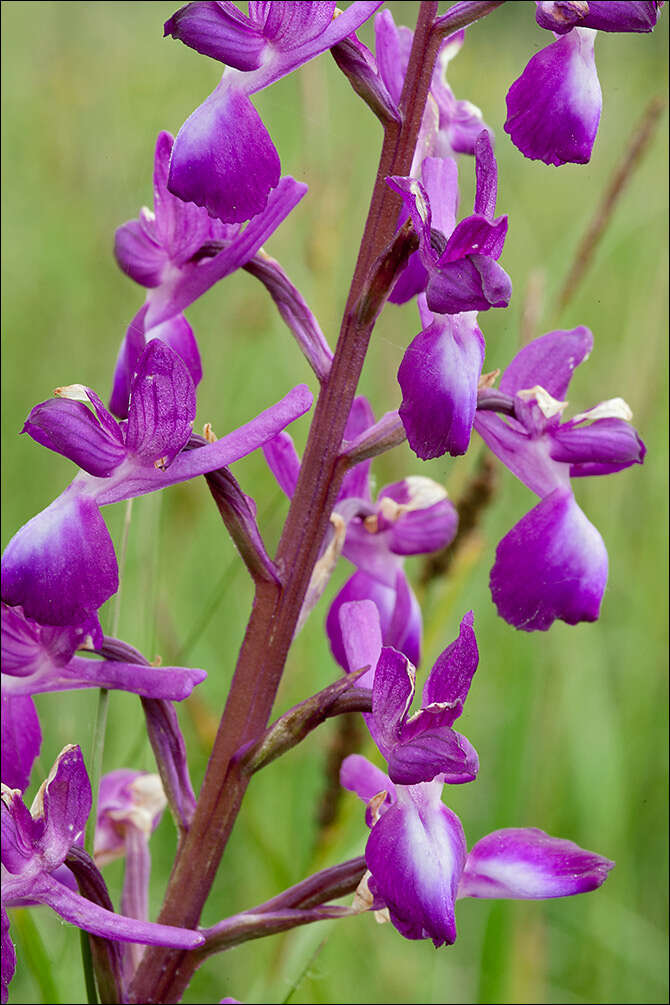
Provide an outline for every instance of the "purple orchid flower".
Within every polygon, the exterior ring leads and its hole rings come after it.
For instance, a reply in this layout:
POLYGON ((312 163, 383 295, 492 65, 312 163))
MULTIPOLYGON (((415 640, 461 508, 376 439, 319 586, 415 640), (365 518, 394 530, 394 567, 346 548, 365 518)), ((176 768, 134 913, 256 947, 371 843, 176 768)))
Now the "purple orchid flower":
POLYGON ((250 2, 248 17, 231 2, 193 2, 180 9, 165 23, 165 33, 203 54, 228 65, 219 84, 203 104, 188 118, 177 135, 171 161, 168 184, 169 190, 186 202, 194 202, 225 223, 240 223, 263 211, 270 191, 279 184, 280 159, 269 135, 250 100, 251 95, 278 80, 354 32, 381 6, 381 2, 354 2, 342 12, 336 12, 336 2, 293 2, 281 3, 250 2))
POLYGON ((455 721, 461 714, 478 662, 478 653, 471 611, 463 617, 458 637, 439 657, 429 674, 423 689, 423 707, 410 717, 409 711, 414 697, 416 669, 404 654, 389 646, 383 646, 381 624, 378 610, 372 601, 346 602, 339 610, 340 625, 347 663, 346 669, 351 672, 369 666, 358 685, 372 688, 372 712, 364 717, 376 745, 389 764, 389 776, 396 785, 411 785, 431 781, 439 775, 443 783, 460 784, 475 780, 478 769, 477 753, 467 739, 452 728, 455 721))
POLYGON ((587 163, 590 159, 598 128, 602 107, 602 94, 595 64, 594 45, 597 30, 624 32, 650 32, 656 24, 661 5, 654 2, 594 3, 576 2, 538 3, 536 13, 537 24, 556 33, 558 39, 532 57, 520 78, 512 84, 507 96, 507 117, 504 127, 515 145, 526 157, 556 166, 568 163, 587 163))
MULTIPOLYGON (((159 775, 121 769, 102 776, 100 787, 95 837, 95 860, 99 866, 125 855, 124 879, 121 900, 121 910, 124 915, 147 922, 151 859, 148 840, 160 821, 167 802, 159 775)), ((126 948, 126 969, 130 975, 135 971, 143 955, 143 947, 129 944, 126 948)))
POLYGON ((395 927, 408 939, 431 938, 436 946, 456 941, 455 901, 460 897, 546 898, 585 892, 601 885, 613 863, 568 841, 552 838, 538 829, 511 829, 494 832, 476 844, 468 855, 461 820, 440 800, 444 784, 472 781, 477 774, 478 757, 468 741, 450 728, 462 711, 479 660, 471 612, 462 619, 458 639, 444 651, 429 674, 423 692, 424 707, 412 717, 407 716, 414 692, 413 674, 400 654, 381 646, 379 618, 372 604, 348 604, 340 613, 350 669, 370 665, 360 684, 373 687, 372 714, 365 717, 376 744, 389 763, 388 775, 359 755, 350 755, 341 764, 340 783, 367 803, 366 821, 371 830, 365 852, 369 872, 368 887, 374 899, 383 902, 395 927))
MULTIPOLYGON (((373 504, 370 488, 370 460, 354 465, 344 477, 334 509, 347 528, 341 553, 356 566, 357 570, 334 599, 327 616, 326 627, 334 657, 343 668, 348 668, 339 623, 339 611, 342 605, 350 601, 371 600, 376 604, 381 620, 384 643, 402 651, 415 664, 419 663, 422 625, 420 609, 403 569, 404 556, 432 552, 444 547, 453 539, 457 528, 457 514, 443 487, 431 480, 420 476, 410 477, 384 487, 373 504)), ((283 432, 264 447, 266 459, 282 490, 291 498, 297 481, 300 462, 290 437, 283 432)), ((355 399, 344 433, 344 441, 353 441, 374 425, 374 416, 367 400, 361 396, 355 399)))
POLYGON ((489 134, 483 129, 475 144, 475 164, 477 183, 473 214, 454 226, 458 195, 456 163, 450 158, 424 158, 421 167, 421 181, 411 177, 388 177, 387 182, 402 198, 419 240, 418 259, 411 260, 398 280, 389 299, 400 304, 425 289, 428 309, 439 314, 453 314, 508 306, 511 294, 511 281, 497 261, 502 252, 507 231, 507 216, 494 217, 497 189, 497 168, 489 134))
POLYGON ((197 450, 185 450, 191 435, 196 405, 192 378, 178 354, 162 341, 153 339, 140 359, 133 385, 128 421, 119 423, 108 412, 95 392, 78 384, 60 390, 61 397, 35 406, 23 429, 39 443, 71 459, 84 469, 52 504, 21 528, 8 544, 2 559, 2 599, 11 606, 21 605, 26 616, 44 625, 80 625, 118 589, 118 572, 113 545, 98 507, 155 491, 229 465, 265 443, 311 406, 312 397, 306 385, 297 386, 282 400, 239 429, 197 450))
POLYGON ((196 387, 203 376, 198 347, 192 330, 181 312, 218 281, 247 263, 303 197, 308 187, 289 178, 283 178, 270 196, 266 208, 243 229, 240 224, 225 224, 211 218, 204 209, 176 198, 167 188, 169 165, 174 140, 168 132, 160 132, 156 146, 154 168, 154 212, 143 207, 137 220, 129 221, 116 230, 115 253, 119 266, 128 276, 147 289, 146 302, 129 326, 119 354, 110 404, 112 412, 122 418, 127 417, 130 388, 137 364, 148 340, 157 337, 168 343, 184 360, 196 387))
POLYGON ((65 920, 93 934, 116 941, 168 946, 181 949, 194 949, 205 941, 200 933, 125 917, 112 913, 80 895, 54 877, 54 873, 64 862, 70 850, 83 832, 91 806, 91 789, 79 746, 68 746, 62 751, 30 810, 26 808, 19 791, 2 786, 2 1001, 7 1002, 7 986, 14 972, 15 956, 9 935, 9 921, 6 908, 30 901, 48 905, 65 920))
MULTIPOLYGON (((458 153, 474 154, 476 141, 483 129, 489 130, 483 121, 481 110, 468 101, 456 99, 447 81, 448 65, 461 49, 465 40, 465 31, 461 30, 446 38, 440 47, 432 77, 428 102, 417 144, 418 161, 427 156, 442 157, 458 153)), ((399 105, 413 39, 413 31, 404 25, 396 26, 391 10, 385 9, 375 16, 375 50, 379 77, 399 114, 399 105)), ((419 165, 416 161, 411 174, 419 165)))
POLYGON ((527 631, 548 629, 557 618, 570 624, 597 619, 607 579, 608 561, 604 541, 574 500, 570 478, 613 473, 643 460, 646 448, 628 420, 633 416, 623 399, 609 399, 561 424, 560 416, 567 403, 563 401, 574 369, 589 355, 594 341, 591 332, 582 326, 570 331, 549 332, 520 351, 501 377, 500 391, 509 398, 515 417, 505 418, 488 411, 478 411, 474 426, 491 449, 541 500, 499 543, 490 579, 491 593, 501 616, 515 627, 527 631))
POLYGON ((153 667, 138 663, 91 659, 75 655, 77 650, 96 650, 102 645, 102 634, 97 616, 91 616, 83 624, 59 626, 42 625, 26 616, 20 606, 10 607, 2 603, 2 695, 25 696, 39 693, 95 687, 118 689, 152 698, 179 701, 189 696, 194 687, 206 678, 205 670, 179 667, 153 667))

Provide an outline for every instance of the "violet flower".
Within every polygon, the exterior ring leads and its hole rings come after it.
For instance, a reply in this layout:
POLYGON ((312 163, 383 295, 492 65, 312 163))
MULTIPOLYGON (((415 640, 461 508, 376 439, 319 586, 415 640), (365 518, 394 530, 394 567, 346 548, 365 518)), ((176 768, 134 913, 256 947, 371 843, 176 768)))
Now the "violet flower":
POLYGON ((474 426, 491 449, 541 500, 499 543, 490 578, 492 596, 501 617, 520 630, 546 630, 558 618, 570 624, 597 619, 607 579, 608 557, 602 538, 577 505, 571 487, 571 478, 612 473, 644 460, 645 446, 628 420, 633 416, 622 398, 605 401, 561 424, 560 416, 567 403, 564 399, 574 368, 589 355, 594 341, 590 331, 582 326, 570 331, 553 331, 531 342, 519 352, 500 379, 500 392, 508 398, 515 415, 507 419, 488 411, 478 411, 474 426))
POLYGON ((10 608, 2 602, 2 695, 25 696, 39 693, 97 687, 122 690, 151 698, 179 701, 189 696, 193 688, 207 677, 204 670, 179 667, 153 667, 140 663, 92 659, 75 655, 76 650, 98 650, 102 643, 102 633, 96 616, 92 616, 82 624, 57 626, 40 624, 26 616, 20 606, 10 608))
POLYGON ((230 224, 248 220, 265 209, 270 191, 279 184, 280 162, 274 145, 249 96, 265 88, 354 32, 381 6, 381 1, 352 3, 343 12, 337 13, 335 2, 306 3, 302 2, 268 3, 251 1, 248 16, 229 2, 192 2, 181 8, 165 23, 165 33, 205 55, 228 65, 219 84, 205 102, 190 115, 177 135, 170 165, 168 188, 181 199, 205 207, 210 215, 230 224))
MULTIPOLYGON (((405 653, 414 664, 419 663, 422 625, 420 609, 403 569, 405 556, 432 552, 446 546, 454 537, 457 526, 457 514, 443 487, 426 477, 412 476, 384 487, 373 503, 370 488, 370 460, 354 465, 345 475, 333 510, 347 527, 341 553, 358 568, 332 602, 326 621, 326 627, 334 657, 343 668, 347 667, 339 623, 339 609, 349 601, 371 600, 376 604, 381 620, 384 642, 405 653)), ((297 480, 300 462, 290 437, 283 432, 264 447, 266 459, 281 488, 291 499, 297 480)), ((345 442, 352 441, 374 425, 374 416, 367 400, 360 395, 354 401, 344 434, 345 442)))
POLYGON ((454 225, 458 196, 456 163, 450 158, 424 158, 421 167, 421 181, 411 177, 388 177, 387 182, 402 198, 419 240, 418 260, 408 262, 409 277, 402 272, 389 299, 399 304, 425 289, 428 308, 436 313, 451 314, 508 306, 511 294, 511 281, 497 261, 502 252, 507 231, 507 216, 494 217, 497 192, 497 167, 489 134, 483 129, 475 144, 475 165, 477 182, 473 214, 454 225))
POLYGON ((364 717, 374 741, 389 765, 389 775, 394 784, 409 785, 432 781, 438 774, 444 783, 459 784, 475 780, 478 769, 478 755, 467 739, 452 728, 455 721, 461 714, 478 662, 478 652, 471 611, 463 617, 457 639, 443 651, 430 672, 423 689, 423 705, 419 711, 410 716, 409 711, 414 698, 416 669, 406 656, 392 647, 382 645, 381 624, 377 607, 369 600, 344 604, 338 611, 347 664, 349 673, 368 665, 368 669, 358 682, 359 686, 372 688, 372 711, 364 717))
MULTIPOLYGON (((412 171, 413 176, 425 156, 442 157, 457 153, 474 154, 476 140, 483 129, 488 129, 483 120, 481 110, 468 101, 456 99, 447 81, 448 65, 461 49, 465 39, 465 29, 446 38, 440 47, 432 77, 428 101, 417 144, 417 154, 412 171)), ((408 27, 395 24, 391 10, 385 9, 375 16, 375 51, 379 77, 399 114, 399 105, 413 39, 413 31, 408 27)))
MULTIPOLYGON (((95 862, 100 866, 125 855, 125 862, 121 909, 123 915, 147 922, 151 859, 148 840, 160 821, 167 802, 159 775, 121 769, 102 776, 100 786, 94 848, 95 862)), ((127 971, 133 973, 143 956, 142 946, 132 945, 127 947, 127 971)))
POLYGON ((423 693, 424 707, 412 717, 407 717, 414 690, 413 675, 398 653, 381 647, 378 618, 371 604, 350 604, 342 610, 342 627, 351 668, 370 665, 371 669, 360 679, 364 687, 372 679, 373 697, 372 714, 366 718, 376 744, 389 763, 388 775, 359 755, 350 755, 341 763, 340 783, 367 803, 366 821, 371 830, 364 856, 371 875, 367 883, 373 898, 384 903, 395 927, 408 939, 431 938, 436 946, 453 943, 456 937, 455 900, 460 897, 546 898, 585 892, 601 885, 613 863, 568 841, 553 838, 534 828, 501 830, 486 836, 468 852, 460 819, 440 800, 444 783, 472 781, 477 771, 477 754, 466 740, 450 728, 461 712, 479 659, 470 613, 463 618, 458 639, 444 651, 429 674, 423 693), (459 766, 454 754, 458 749, 463 760, 459 766))
POLYGON ((211 218, 204 209, 176 198, 167 189, 169 163, 174 141, 169 133, 161 132, 157 138, 154 167, 154 212, 143 207, 137 220, 129 221, 117 229, 115 239, 115 256, 120 267, 128 276, 147 289, 146 303, 130 324, 122 344, 116 368, 110 406, 112 412, 122 418, 127 416, 131 382, 139 359, 149 338, 160 338, 174 348, 185 363, 196 387, 202 376, 199 350, 192 330, 181 312, 218 281, 244 265, 253 257, 305 194, 307 187, 289 178, 283 178, 271 195, 265 208, 243 229, 240 224, 225 224, 211 218))
POLYGON ((201 933, 124 917, 107 910, 78 894, 54 877, 54 871, 63 865, 70 850, 82 834, 91 806, 91 789, 79 746, 68 746, 60 754, 48 778, 40 790, 30 811, 24 805, 19 791, 2 785, 2 1002, 7 1002, 7 986, 14 972, 15 956, 9 935, 9 920, 5 909, 29 901, 48 905, 63 919, 93 934, 116 941, 168 946, 180 949, 194 949, 205 941, 201 933))
POLYGON ((183 450, 190 438, 196 409, 195 393, 191 376, 178 354, 162 341, 153 339, 143 351, 134 380, 127 422, 117 422, 92 390, 78 385, 60 389, 61 397, 35 406, 23 429, 39 443, 71 459, 84 469, 52 504, 21 528, 8 544, 2 559, 2 599, 11 606, 21 605, 26 616, 44 625, 70 625, 82 623, 118 589, 118 572, 113 545, 98 507, 155 491, 229 465, 265 443, 311 406, 312 395, 304 384, 296 387, 282 400, 239 429, 197 450, 183 450))
POLYGON ((536 19, 539 25, 556 33, 557 39, 532 57, 520 78, 513 83, 507 95, 507 117, 504 127, 515 145, 526 157, 556 166, 568 163, 585 163, 589 161, 597 132, 602 108, 602 94, 595 64, 594 45, 597 30, 624 32, 650 32, 656 24, 661 5, 654 2, 594 3, 576 2, 537 3, 536 19))

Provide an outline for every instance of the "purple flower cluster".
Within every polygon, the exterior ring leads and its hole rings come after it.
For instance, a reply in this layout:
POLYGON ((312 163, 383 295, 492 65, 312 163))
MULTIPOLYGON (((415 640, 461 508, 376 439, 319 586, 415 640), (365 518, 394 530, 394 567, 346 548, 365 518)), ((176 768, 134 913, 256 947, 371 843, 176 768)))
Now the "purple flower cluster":
MULTIPOLYGON (((181 7, 165 24, 165 34, 227 66, 219 84, 176 134, 158 134, 153 175, 154 207, 118 228, 114 245, 118 266, 147 292, 121 343, 108 408, 92 388, 72 383, 32 409, 21 431, 79 468, 68 488, 13 536, 2 557, 2 1002, 16 965, 6 907, 46 903, 61 917, 104 941, 114 1000, 179 1000, 181 973, 215 950, 227 931, 232 944, 313 921, 371 909, 408 937, 450 946, 456 939, 455 905, 458 898, 539 898, 567 896, 599 888, 614 863, 533 827, 497 830, 468 848, 461 820, 441 801, 445 785, 472 783, 480 768, 476 748, 455 729, 480 660, 471 611, 426 677, 419 710, 412 712, 422 641, 422 616, 405 567, 406 557, 441 552, 457 538, 458 514, 442 485, 419 473, 372 492, 371 459, 406 438, 420 461, 467 452, 473 428, 510 471, 541 499, 498 544, 489 583, 500 617, 522 631, 547 630, 558 618, 570 624, 597 619, 609 572, 606 546, 575 500, 571 479, 613 473, 643 461, 645 450, 625 401, 615 397, 563 421, 571 374, 593 349, 588 328, 551 332, 523 347, 493 387, 494 375, 481 376, 487 349, 478 313, 510 304, 512 281, 500 263, 508 228, 508 215, 497 215, 498 173, 492 133, 475 106, 454 96, 445 72, 466 38, 460 26, 489 12, 479 4, 460 4, 429 20, 424 41, 436 62, 419 66, 415 35, 382 10, 375 18, 375 54, 355 34, 382 2, 353 2, 342 12, 331 2, 249 2, 247 14, 230 2, 198 2, 181 7), (119 589, 119 566, 101 508, 205 476, 220 513, 258 588, 252 617, 198 805, 174 706, 208 676, 199 668, 152 665, 130 644, 102 633, 101 608, 119 589), (308 190, 281 170, 278 152, 250 97, 327 50, 395 142, 375 187, 385 242, 367 234, 368 273, 356 274, 335 355, 298 288, 262 247, 308 190), (228 837, 217 834, 236 814, 248 777, 333 713, 360 709, 387 771, 354 753, 344 759, 339 780, 366 803, 366 871, 351 909, 326 904, 328 878, 300 885, 207 931, 196 925, 228 837), (302 461, 285 427, 310 410, 313 395, 303 384, 223 438, 194 435, 198 385, 204 375, 199 348, 184 311, 215 284, 241 267, 262 281, 321 384, 321 396, 302 461), (120 769, 100 779, 97 807, 79 746, 65 747, 29 810, 23 800, 42 741, 34 694, 94 687, 140 695, 159 774, 120 769), (348 676, 266 727, 291 641, 323 594, 342 554, 356 569, 330 603, 325 626, 333 657, 348 676), (402 401, 378 421, 356 387, 375 319, 386 301, 401 305, 416 298, 421 324, 397 371, 402 401), (149 922, 150 837, 169 804, 182 842, 172 884, 198 871, 197 891, 187 904, 172 926, 149 922), (266 554, 253 502, 227 468, 259 448, 292 507, 275 561, 266 554), (115 913, 98 865, 125 856, 121 913, 115 913), (140 997, 149 968, 143 945, 181 950, 180 957, 153 957, 163 997, 140 997), (458 221, 458 154, 475 175, 474 209, 458 221), (307 515, 316 530, 303 551, 281 549, 307 515), (421 77, 428 93, 424 110, 410 115, 421 77), (87 853, 83 836, 92 810, 96 840, 87 853), (202 839, 203 868, 187 856, 202 839)), ((505 130, 526 156, 553 164, 588 161, 600 118, 601 96, 593 55, 596 31, 652 31, 661 3, 537 3, 536 22, 558 38, 533 58, 509 92, 505 130)))
POLYGON ((445 649, 429 673, 423 689, 421 709, 410 715, 415 689, 415 668, 407 657, 391 647, 383 646, 378 613, 372 603, 364 601, 344 605, 339 613, 350 670, 370 666, 361 681, 372 686, 372 713, 365 718, 372 737, 388 765, 388 775, 359 754, 350 755, 341 763, 341 784, 356 793, 366 804, 366 821, 371 830, 366 847, 367 885, 373 908, 387 912, 395 927, 408 939, 431 938, 437 947, 456 940, 455 901, 462 897, 533 899, 567 896, 595 889, 603 883, 614 863, 601 856, 581 849, 571 841, 554 838, 535 828, 513 828, 496 831, 480 840, 468 852, 461 820, 440 799, 445 784, 461 784, 475 780, 479 766, 477 753, 467 739, 452 728, 461 713, 479 660, 471 612, 463 617, 458 638, 445 649))

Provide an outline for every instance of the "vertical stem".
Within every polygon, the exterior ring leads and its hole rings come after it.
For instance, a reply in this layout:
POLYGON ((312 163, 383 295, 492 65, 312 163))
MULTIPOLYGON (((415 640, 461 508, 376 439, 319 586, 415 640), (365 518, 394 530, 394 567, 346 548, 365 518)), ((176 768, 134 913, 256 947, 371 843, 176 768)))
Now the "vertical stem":
MULTIPOLYGON (((259 735, 267 725, 303 601, 344 471, 338 460, 343 434, 366 354, 374 321, 361 326, 354 308, 372 264, 388 246, 394 234, 401 204, 400 197, 386 185, 385 177, 409 173, 441 37, 431 29, 439 5, 433 1, 421 3, 400 104, 404 120, 387 126, 369 211, 331 370, 319 395, 297 485, 275 559, 283 585, 258 582, 251 615, 191 826, 174 866, 159 921, 190 928, 196 926, 238 812, 248 780, 231 759, 242 744, 259 735)), ((195 967, 190 954, 149 947, 133 982, 130 999, 135 1002, 178 1002, 195 967)))

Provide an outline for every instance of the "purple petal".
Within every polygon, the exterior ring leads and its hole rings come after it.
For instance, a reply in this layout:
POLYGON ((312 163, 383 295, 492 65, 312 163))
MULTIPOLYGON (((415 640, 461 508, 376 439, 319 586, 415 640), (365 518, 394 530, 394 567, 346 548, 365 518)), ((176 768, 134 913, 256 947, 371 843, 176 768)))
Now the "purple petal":
POLYGON ((297 483, 300 467, 300 460, 291 436, 285 432, 281 432, 262 447, 266 461, 279 486, 289 499, 292 499, 297 483))
POLYGON ((339 609, 339 623, 347 670, 352 672, 368 665, 369 669, 358 682, 358 686, 372 688, 376 669, 382 650, 382 641, 379 611, 373 600, 361 600, 363 601, 344 603, 339 609))
MULTIPOLYGON (((345 474, 338 495, 338 501, 348 498, 358 498, 369 502, 371 498, 369 479, 371 461, 369 460, 356 465, 345 474)), ((354 440, 372 426, 375 420, 373 411, 367 399, 363 396, 357 396, 352 403, 351 410, 345 427, 343 439, 350 442, 354 440)))
POLYGON ((127 222, 118 228, 115 233, 114 252, 117 263, 123 272, 140 285, 151 288, 159 285, 165 268, 169 262, 168 252, 149 236, 138 220, 133 220, 127 222))
MULTIPOLYGON (((224 245, 218 253, 185 261, 171 279, 165 281, 158 289, 149 292, 148 301, 147 325, 154 326, 183 310, 219 281, 247 263, 256 253, 305 195, 308 187, 289 176, 280 179, 277 187, 270 192, 264 209, 251 219, 245 229, 222 241, 212 241, 212 247, 224 245)), ((199 213, 204 212, 191 204, 179 203, 199 213)), ((217 225, 223 228, 223 224, 216 221, 217 225)), ((170 196, 176 203, 180 201, 170 196)))
POLYGON ((436 947, 454 942, 456 937, 454 903, 466 853, 465 837, 458 817, 439 801, 440 785, 433 782, 419 786, 398 789, 398 802, 389 808, 374 825, 366 846, 366 862, 373 876, 375 890, 387 904, 394 924, 405 937, 411 939, 432 938, 436 947))
POLYGON ((206 207, 210 215, 226 222, 243 222, 261 212, 267 204, 269 191, 276 187, 280 178, 280 161, 269 135, 249 98, 234 87, 221 84, 186 121, 178 133, 173 150, 169 179, 169 190, 182 200, 206 207))
POLYGON ((44 828, 36 845, 48 872, 62 864, 68 852, 83 831, 91 808, 91 787, 79 746, 68 745, 59 755, 37 800, 40 811, 37 815, 34 807, 32 813, 35 819, 44 818, 44 828))
POLYGON ((565 399, 570 381, 575 368, 588 357, 593 347, 593 336, 588 328, 580 326, 572 330, 561 330, 548 333, 532 341, 518 353, 503 373, 500 382, 500 390, 514 396, 519 390, 532 388, 538 385, 542 386, 551 396, 559 400, 565 399))
POLYGON ((601 536, 580 509, 569 490, 556 489, 531 510, 499 543, 490 579, 491 594, 500 615, 515 627, 526 631, 547 630, 557 618, 570 624, 597 620, 607 579, 608 569, 607 553, 601 536))
POLYGON ((1 776, 3 783, 14 789, 23 791, 28 787, 33 764, 39 753, 42 739, 39 721, 33 700, 27 696, 14 696, 7 693, 3 689, 1 701, 1 776))
POLYGON ((477 842, 468 855, 458 891, 458 897, 529 899, 540 899, 567 896, 587 892, 601 886, 615 863, 597 854, 584 850, 571 841, 552 837, 537 828, 510 828, 493 832, 477 842))
POLYGON ((387 758, 399 740, 402 725, 408 714, 414 694, 416 672, 414 667, 403 654, 390 647, 384 646, 375 670, 372 694, 372 718, 374 723, 373 736, 382 754, 387 758))
MULTIPOLYGON (((96 865, 105 864, 124 854, 126 850, 128 829, 139 829, 143 831, 142 837, 144 845, 149 835, 159 824, 166 804, 157 775, 126 769, 120 769, 101 776, 95 837, 95 851, 96 865)), ((141 917, 133 913, 132 917, 141 917)))
POLYGON ((475 146, 476 193, 474 203, 474 214, 480 214, 493 221, 497 196, 497 167, 491 137, 488 131, 484 129, 478 135, 475 146))
POLYGON ((24 678, 44 671, 48 672, 65 666, 78 648, 102 644, 102 633, 98 619, 95 615, 78 624, 59 626, 45 626, 26 618, 20 607, 10 607, 2 603, 2 671, 5 675, 24 678))
POLYGON ((260 67, 266 42, 260 29, 231 3, 193 2, 178 10, 164 25, 164 37, 171 36, 198 52, 244 72, 260 67))
POLYGON ((47 875, 38 877, 33 893, 36 899, 49 906, 64 919, 92 934, 116 941, 165 946, 181 949, 193 949, 203 944, 205 938, 198 932, 128 918, 109 911, 86 899, 47 875))
POLYGON ((392 14, 389 9, 384 9, 376 16, 374 25, 376 57, 380 74, 394 101, 399 102, 408 63, 413 37, 412 31, 406 26, 396 26, 392 14))
POLYGON ((202 366, 199 348, 192 329, 183 314, 176 314, 175 316, 150 328, 145 335, 147 341, 158 339, 168 345, 181 359, 189 373, 194 386, 197 387, 202 378, 202 366))
POLYGON ((384 644, 392 646, 404 654, 414 666, 418 666, 420 661, 422 630, 422 619, 420 607, 416 598, 403 571, 399 570, 396 580, 396 600, 387 634, 385 634, 382 619, 382 632, 384 644))
POLYGON ((138 363, 146 346, 145 331, 145 322, 148 305, 144 304, 130 323, 121 344, 117 358, 109 404, 110 411, 121 420, 127 418, 131 387, 138 363))
POLYGON ((97 477, 106 477, 126 458, 127 449, 101 427, 100 423, 91 411, 84 403, 66 398, 55 398, 39 404, 32 409, 21 432, 27 433, 38 443, 66 457, 85 470, 97 477))
POLYGON ((493 259, 486 255, 469 254, 462 258, 441 265, 439 269, 430 279, 426 291, 427 303, 431 311, 444 314, 454 314, 463 312, 488 310, 492 307, 504 308, 508 306, 512 293, 511 281, 504 269, 493 259))
POLYGON ((450 500, 444 499, 431 506, 412 510, 402 515, 390 529, 389 546, 393 554, 404 555, 427 554, 446 547, 454 538, 458 525, 458 514, 450 500))
POLYGON ((249 11, 250 16, 262 31, 265 38, 271 40, 276 49, 288 51, 320 37, 332 21, 336 6, 335 0, 327 2, 304 2, 304 0, 289 0, 278 6, 276 3, 251 0, 249 11))
POLYGON ((588 4, 588 13, 580 23, 585 27, 603 31, 622 32, 649 32, 653 30, 661 13, 661 2, 635 2, 635 0, 626 0, 626 2, 602 2, 602 0, 591 0, 588 4))
POLYGON ((441 456, 447 451, 453 456, 465 453, 468 447, 476 410, 478 382, 484 360, 485 344, 473 314, 436 316, 429 328, 418 335, 408 347, 398 372, 403 398, 399 412, 411 449, 423 460, 441 456))
POLYGON ((412 785, 422 782, 428 782, 440 775, 448 776, 450 784, 458 784, 470 782, 476 778, 479 764, 476 752, 466 739, 446 725, 435 725, 429 720, 433 718, 427 710, 421 710, 412 721, 414 735, 406 740, 404 729, 402 741, 392 749, 388 762, 390 779, 398 785, 412 785))
POLYGON ((8 1001, 9 996, 8 987, 14 975, 16 964, 16 954, 9 934, 10 924, 8 913, 3 906, 1 912, 1 994, 0 1001, 5 1005, 8 1001))
POLYGON ((189 372, 177 353, 159 339, 153 339, 148 345, 139 361, 131 392, 126 439, 128 450, 136 457, 149 464, 160 460, 166 468, 183 447, 190 437, 196 410, 195 390, 189 372))
POLYGON ((475 416, 474 427, 489 447, 514 475, 540 497, 546 496, 557 488, 569 489, 569 469, 549 456, 545 439, 541 437, 531 437, 518 422, 504 420, 495 413, 478 411, 475 416))
POLYGON ((555 0, 555 2, 536 2, 536 20, 539 26, 558 35, 564 35, 574 27, 583 24, 583 19, 588 13, 590 4, 584 0, 555 0))
POLYGON ((353 792, 366 804, 375 796, 384 790, 389 794, 386 801, 388 805, 397 800, 395 787, 387 775, 363 756, 356 754, 347 756, 342 762, 340 769, 340 784, 346 789, 353 792))
POLYGON ((455 160, 450 157, 425 157, 421 166, 421 176, 430 204, 432 219, 432 225, 445 237, 451 234, 455 226, 459 195, 458 188, 458 169, 455 160))
POLYGON ((232 464, 269 441, 288 424, 310 409, 313 399, 307 385, 298 385, 281 400, 258 415, 254 419, 213 443, 196 450, 182 451, 166 470, 139 461, 134 467, 125 469, 118 478, 99 482, 95 489, 95 497, 101 506, 161 489, 232 464))
POLYGON ((302 0, 278 5, 273 2, 256 4, 254 9, 267 11, 267 20, 263 14, 264 34, 269 32, 273 35, 272 58, 257 70, 251 72, 245 84, 249 94, 267 86, 336 44, 357 30, 382 4, 383 0, 356 0, 336 16, 326 17, 327 12, 334 16, 336 11, 335 2, 307 3, 302 0))
POLYGON ((437 258, 436 254, 431 244, 432 214, 430 201, 424 185, 415 178, 399 176, 390 176, 386 178, 387 185, 402 198, 406 210, 419 240, 419 247, 422 261, 426 267, 431 267, 437 258))
POLYGON ((405 654, 412 663, 418 663, 420 652, 421 628, 422 624, 420 609, 403 573, 398 572, 395 588, 385 585, 364 571, 358 571, 347 582, 332 602, 326 621, 326 628, 333 656, 343 669, 349 669, 339 622, 339 610, 346 602, 368 600, 375 603, 379 613, 383 644, 392 646, 405 654))
POLYGON ((474 616, 471 610, 462 618, 458 638, 447 647, 438 658, 430 672, 423 689, 422 702, 424 706, 435 704, 456 703, 452 722, 461 714, 473 677, 478 665, 479 655, 473 624, 474 616))
POLYGON ((555 166, 567 163, 587 163, 590 158, 601 114, 602 96, 594 59, 594 32, 590 29, 576 28, 533 56, 521 76, 511 87, 507 96, 507 118, 504 127, 515 145, 527 157, 555 166))
POLYGON ((474 214, 460 221, 449 238, 444 251, 440 257, 438 264, 440 270, 448 263, 458 261, 471 253, 475 253, 498 260, 502 252, 508 228, 508 217, 504 215, 493 220, 481 215, 474 214))
POLYGON ((212 221, 204 209, 193 204, 184 202, 171 194, 167 188, 171 156, 174 143, 174 139, 170 133, 163 131, 158 135, 155 150, 153 179, 155 216, 153 220, 140 212, 140 223, 152 224, 154 238, 165 250, 173 266, 181 267, 191 258, 210 237, 216 236, 212 227, 212 221))
POLYGON ((425 290, 428 280, 428 273, 422 262, 419 251, 415 251, 410 255, 406 267, 402 270, 394 284, 388 298, 389 302, 398 305, 404 304, 425 290))
POLYGON ((340 610, 343 606, 354 602, 369 601, 375 604, 379 617, 383 639, 384 631, 388 632, 391 622, 396 599, 396 591, 391 587, 384 585, 366 572, 357 571, 347 582, 333 600, 326 619, 326 630, 334 658, 347 673, 350 668, 340 623, 340 610))
POLYGON ((125 663, 114 660, 100 660, 74 656, 64 667, 44 665, 32 675, 13 678, 7 686, 12 695, 21 695, 104 687, 108 689, 121 690, 148 698, 181 701, 190 695, 194 687, 206 678, 206 672, 199 669, 179 667, 152 667, 141 664, 125 663))
POLYGON ((646 449, 635 429, 624 420, 613 418, 603 418, 586 425, 565 423, 556 430, 551 439, 551 455, 554 460, 571 464, 570 473, 571 477, 615 472, 636 463, 642 464, 646 449))
POLYGON ((11 606, 21 605, 26 616, 43 624, 70 625, 82 622, 118 590, 118 570, 112 541, 96 503, 90 498, 78 496, 70 488, 44 510, 21 528, 8 544, 2 559, 2 599, 11 606))

